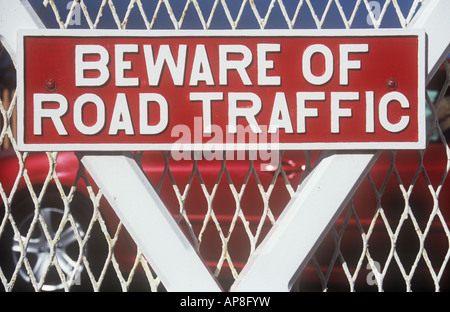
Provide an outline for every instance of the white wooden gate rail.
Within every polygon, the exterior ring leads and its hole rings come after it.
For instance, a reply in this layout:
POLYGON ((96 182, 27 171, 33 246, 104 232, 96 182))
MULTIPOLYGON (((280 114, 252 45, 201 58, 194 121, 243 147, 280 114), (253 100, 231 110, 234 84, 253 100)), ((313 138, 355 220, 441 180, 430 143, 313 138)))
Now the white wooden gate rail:
MULTIPOLYGON (((264 240, 257 248, 230 289, 234 291, 289 291, 299 275, 357 187, 379 154, 376 150, 364 152, 324 152, 316 166, 302 183, 264 240)), ((103 155, 99 154, 80 155, 81 161, 102 191, 105 196, 168 291, 221 291, 220 286, 178 226, 131 155, 124 153, 103 155)), ((447 15, 450 10, 450 1, 446 0, 424 1, 408 28, 425 29, 427 36, 427 83, 449 51, 450 37, 450 20, 447 15)), ((16 53, 16 34, 19 29, 36 29, 45 27, 27 1, 23 0, 0 1, 0 16, 1 40, 14 60, 16 53)))

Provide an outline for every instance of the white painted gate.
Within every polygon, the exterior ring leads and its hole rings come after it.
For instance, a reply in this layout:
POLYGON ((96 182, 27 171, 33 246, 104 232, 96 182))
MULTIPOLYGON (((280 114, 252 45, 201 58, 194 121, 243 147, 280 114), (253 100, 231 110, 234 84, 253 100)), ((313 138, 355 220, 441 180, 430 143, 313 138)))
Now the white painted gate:
MULTIPOLYGON (((64 156, 50 151, 44 156, 48 169, 38 188, 30 174, 34 155, 17 151, 13 123, 16 98, 1 100, 2 125, 0 144, 11 144, 10 152, 19 168, 12 177, 2 171, 0 175, 1 214, 0 243, 9 247, 13 255, 13 266, 0 264, 0 278, 5 291, 17 290, 22 278, 36 291, 62 288, 67 291, 82 285, 96 291, 108 289, 109 283, 116 284, 123 290, 133 289, 140 272, 144 277, 144 284, 152 290, 163 288, 170 291, 287 291, 293 289, 363 289, 389 290, 394 285, 408 291, 423 288, 440 291, 449 277, 448 262, 450 251, 448 223, 449 208, 444 189, 447 175, 449 151, 438 111, 449 85, 448 77, 426 98, 431 121, 427 150, 413 153, 417 159, 410 172, 412 178, 404 179, 401 165, 403 152, 388 151, 358 152, 323 152, 318 162, 315 151, 301 152, 305 163, 292 165, 281 162, 269 169, 270 164, 248 161, 243 180, 236 183, 234 159, 217 160, 214 180, 203 171, 204 160, 196 159, 184 164, 189 168, 188 180, 180 183, 177 166, 166 152, 160 154, 164 168, 156 179, 149 178, 141 169, 145 155, 139 152, 109 155, 79 154, 80 167, 69 186, 59 170, 64 156), (81 227, 74 212, 78 193, 85 193, 90 200, 86 225, 81 227), (49 216, 54 210, 47 206, 46 197, 52 188, 61 199, 60 215, 57 226, 51 227, 49 216), (137 246, 130 266, 124 265, 119 241, 125 239, 128 231, 137 246), (89 244, 97 231, 106 250, 101 263, 96 269, 89 244), (15 202, 25 192, 30 199, 29 223, 18 216, 15 202), (217 193, 224 185, 232 206, 225 212, 221 210, 217 193), (61 246, 67 236, 73 237, 76 254, 69 260, 61 246), (104 215, 105 198, 122 222, 112 225, 104 215), (235 258, 234 244, 239 245, 236 241, 245 241, 247 259, 235 258), (442 164, 436 170, 427 160, 430 153, 441 153, 442 164), (356 200, 360 185, 368 187, 372 198, 366 201, 356 200), (260 205, 258 216, 248 213, 248 196, 255 197, 255 205, 260 205), (401 202, 386 203, 388 188, 393 188, 401 202), (387 159, 381 179, 370 169, 387 159), (277 210, 278 191, 287 199, 283 212, 277 210), (172 201, 156 193, 166 190, 167 185, 176 200, 172 201), (418 193, 428 198, 418 207, 413 200, 418 193), (211 257, 208 240, 215 242, 219 251, 211 257), (201 217, 191 213, 196 205, 204 206, 201 217), (414 235, 406 239, 411 245, 401 246, 405 233, 414 235), (431 169, 440 172, 437 183, 431 176, 431 169), (269 172, 272 177, 266 185, 262 176, 269 172), (249 185, 255 186, 256 194, 248 194, 249 185), (214 261, 205 265, 198 255, 214 261), (426 196, 422 192, 421 183, 426 185, 426 196), (354 255, 345 254, 350 250, 355 251, 354 255)), ((450 1, 369 1, 307 0, 227 1, 223 0, 155 1, 133 0, 124 5, 115 1, 30 1, 0 3, 0 36, 11 57, 15 58, 16 33, 18 29, 55 28, 107 28, 128 29, 132 28, 211 29, 223 28, 237 31, 248 28, 266 29, 331 28, 424 28, 428 37, 428 83, 443 63, 448 74, 446 59, 450 41, 449 33, 440 30, 449 28, 450 1)))

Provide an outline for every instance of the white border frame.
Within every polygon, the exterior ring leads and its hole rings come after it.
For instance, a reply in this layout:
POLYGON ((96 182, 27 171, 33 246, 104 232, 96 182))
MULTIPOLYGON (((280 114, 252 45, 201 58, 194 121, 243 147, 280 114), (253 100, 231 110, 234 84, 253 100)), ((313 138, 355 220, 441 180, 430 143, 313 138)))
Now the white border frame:
POLYGON ((18 32, 17 62, 18 100, 18 148, 22 151, 112 151, 145 150, 151 151, 162 150, 170 151, 174 149, 186 151, 231 150, 359 150, 426 149, 425 83, 426 64, 425 59, 425 31, 415 29, 375 29, 297 30, 286 31, 280 30, 245 30, 241 31, 225 30, 155 30, 150 32, 145 30, 116 30, 39 29, 35 30, 22 30, 18 32), (418 129, 418 142, 340 142, 288 143, 254 144, 241 143, 229 144, 184 144, 176 145, 176 143, 119 143, 115 144, 107 143, 92 144, 88 143, 71 144, 57 143, 28 144, 24 143, 24 91, 23 87, 24 81, 24 40, 25 36, 73 37, 94 37, 98 36, 119 37, 211 37, 225 36, 230 37, 275 37, 359 37, 418 36, 418 113, 417 117, 418 129))

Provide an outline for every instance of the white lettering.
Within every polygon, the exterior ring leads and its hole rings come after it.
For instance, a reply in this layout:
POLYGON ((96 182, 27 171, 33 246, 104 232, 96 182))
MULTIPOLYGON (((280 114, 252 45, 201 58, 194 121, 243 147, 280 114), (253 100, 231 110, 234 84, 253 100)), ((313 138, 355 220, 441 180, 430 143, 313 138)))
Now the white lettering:
POLYGON ((103 46, 97 45, 76 45, 75 50, 75 85, 78 87, 82 87, 86 86, 97 87, 101 86, 107 82, 110 78, 110 74, 107 66, 109 61, 109 54, 107 50, 103 46), (100 59, 91 61, 85 60, 85 56, 90 54, 98 55, 100 59), (86 71, 96 71, 100 74, 96 77, 86 77, 85 74, 86 71))
POLYGON ((372 91, 367 91, 366 94, 366 133, 374 133, 375 131, 375 127, 374 106, 374 92, 372 91))
POLYGON ((394 133, 400 132, 404 130, 408 126, 409 122, 409 116, 402 116, 397 123, 391 123, 388 118, 388 107, 391 102, 396 101, 400 103, 401 107, 405 109, 410 107, 409 102, 405 95, 399 92, 394 91, 386 94, 381 98, 379 106, 379 117, 381 125, 388 131, 394 133))
POLYGON ((287 103, 286 97, 284 92, 276 92, 275 98, 269 125, 268 133, 275 133, 281 128, 285 129, 285 133, 294 133, 287 103))
POLYGON ((255 117, 260 111, 262 107, 262 103, 260 98, 256 94, 247 92, 230 92, 228 95, 228 133, 237 133, 237 121, 238 117, 244 117, 247 121, 251 128, 254 133, 262 133, 261 129, 258 124, 255 117), (249 107, 247 104, 245 107, 238 107, 238 102, 242 102, 250 102, 253 104, 249 107))
POLYGON ((190 95, 190 101, 202 101, 203 117, 203 133, 208 134, 212 134, 212 123, 211 119, 212 119, 211 113, 212 111, 211 107, 212 101, 219 101, 223 100, 223 92, 191 92, 190 95))
POLYGON ((162 74, 164 64, 166 64, 168 68, 175 86, 182 86, 184 83, 187 49, 187 45, 178 45, 178 55, 176 63, 173 56, 169 45, 160 45, 159 52, 155 63, 152 45, 145 45, 143 46, 146 65, 149 86, 158 86, 160 82, 162 74))
POLYGON ((318 108, 306 108, 306 101, 321 101, 325 100, 325 92, 297 92, 296 97, 297 95, 297 133, 306 133, 306 124, 305 117, 318 117, 318 108))
POLYGON ((251 50, 247 47, 243 45, 219 45, 219 81, 220 85, 228 85, 228 70, 236 70, 238 73, 244 85, 252 85, 251 81, 246 70, 252 61, 252 54, 251 50), (229 60, 228 57, 229 54, 242 54, 242 60, 229 60))
POLYGON ((42 135, 42 119, 47 118, 51 119, 59 135, 68 135, 67 131, 63 124, 61 119, 63 115, 67 113, 68 109, 68 101, 63 95, 59 94, 45 94, 37 93, 33 95, 33 107, 34 111, 33 120, 34 125, 33 132, 34 135, 42 135), (58 103, 59 107, 55 109, 53 108, 43 108, 43 103, 50 102, 58 103))
POLYGON ((205 81, 206 85, 212 86, 214 85, 214 81, 206 49, 204 45, 197 45, 196 48, 192 68, 190 82, 190 86, 198 86, 200 81, 205 81))
POLYGON ((302 62, 302 70, 304 78, 310 83, 314 85, 322 85, 328 82, 332 78, 334 70, 333 65, 334 67, 333 55, 331 51, 327 46, 320 44, 308 46, 303 55, 302 62), (312 57, 317 54, 322 54, 324 58, 324 73, 317 76, 312 73, 311 63, 312 57))
POLYGON ((74 124, 78 131, 86 135, 94 135, 100 132, 103 128, 105 124, 105 106, 103 101, 98 95, 94 94, 87 93, 82 95, 77 98, 74 104, 73 111, 74 124), (92 125, 86 125, 83 120, 83 110, 86 105, 91 103, 95 105, 96 109, 96 122, 92 125))
POLYGON ((340 117, 352 117, 352 112, 351 108, 344 108, 340 107, 340 101, 348 101, 359 100, 359 92, 331 92, 331 133, 340 133, 340 117))
POLYGON ((274 61, 267 60, 267 52, 280 52, 281 48, 280 44, 258 44, 257 49, 257 57, 258 79, 258 85, 262 86, 265 85, 273 85, 277 86, 281 85, 281 77, 277 76, 267 76, 267 69, 274 69, 274 61))
POLYGON ((146 135, 152 135, 161 133, 165 130, 169 122, 169 111, 168 104, 165 98, 161 94, 153 93, 140 93, 139 96, 139 107, 140 129, 140 133, 146 135), (159 106, 159 122, 154 125, 149 125, 149 102, 156 102, 159 106))
POLYGON ((361 60, 349 60, 349 53, 365 53, 369 51, 369 48, 368 44, 342 44, 339 46, 340 50, 340 85, 349 85, 349 69, 361 69, 361 60))
POLYGON ((126 135, 134 135, 133 125, 126 95, 125 93, 119 93, 117 95, 114 107, 113 114, 111 118, 111 122, 108 134, 111 135, 117 135, 120 130, 124 130, 126 135))
POLYGON ((125 77, 125 70, 132 70, 132 65, 131 61, 125 61, 123 56, 127 53, 138 53, 139 49, 138 44, 116 44, 115 47, 115 82, 116 86, 127 87, 139 86, 139 78, 133 77, 125 77))

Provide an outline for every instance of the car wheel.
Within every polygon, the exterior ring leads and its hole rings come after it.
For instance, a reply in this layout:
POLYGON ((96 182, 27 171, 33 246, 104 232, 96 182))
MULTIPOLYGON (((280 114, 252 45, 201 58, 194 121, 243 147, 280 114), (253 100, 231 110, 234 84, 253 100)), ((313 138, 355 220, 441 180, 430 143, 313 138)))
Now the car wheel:
MULTIPOLYGON (((44 207, 40 209, 40 214, 44 222, 44 227, 40 222, 36 223, 28 243, 26 256, 37 282, 39 282, 45 273, 45 281, 42 287, 42 291, 54 291, 62 289, 64 286, 56 269, 52 269, 47 272, 47 268, 51 257, 51 251, 48 238, 53 239, 58 231, 64 212, 62 209, 54 207, 44 207)), ((72 226, 76 227, 78 232, 79 238, 83 239, 85 232, 78 221, 74 220, 73 226, 70 222, 66 223, 60 235, 60 238, 54 252, 56 261, 58 262, 61 272, 65 275, 67 279, 74 275, 75 279, 75 285, 79 280, 83 269, 82 263, 77 265, 77 260, 79 256, 79 246, 75 232, 72 226)), ((14 266, 20 261, 21 253, 21 247, 17 239, 13 239, 12 247, 11 248, 14 266)), ((29 213, 18 226, 20 233, 27 233, 34 217, 34 213, 29 213)), ((25 282, 30 283, 30 278, 26 268, 23 264, 19 273, 25 282)), ((26 238, 22 236, 22 242, 26 238)))
MULTIPOLYGON (((84 245, 82 251, 78 241, 85 237, 92 214, 93 207, 91 201, 81 194, 75 194, 70 205, 70 219, 65 222, 64 227, 60 230, 60 224, 64 214, 64 205, 59 192, 55 187, 49 186, 40 204, 39 213, 41 218, 34 223, 35 213, 35 206, 28 190, 20 191, 15 195, 11 205, 11 221, 7 219, 0 237, 0 268, 8 282, 7 286, 9 291, 33 291, 30 275, 32 270, 35 281, 39 284, 44 277, 41 291, 56 291, 64 288, 63 278, 67 282, 71 282, 69 286, 71 291, 83 290, 90 284, 85 282, 88 276, 82 262, 77 263, 81 253, 84 258, 88 253, 88 246, 84 245), (55 248, 50 248, 49 240, 51 244, 58 232, 59 239, 55 248), (30 236, 25 254, 22 251, 27 236, 30 236), (17 226, 18 232, 13 230, 12 222, 17 226), (20 262, 20 268, 16 268, 20 262)), ((4 219, 5 208, 0 209, 1 218, 4 219)))

